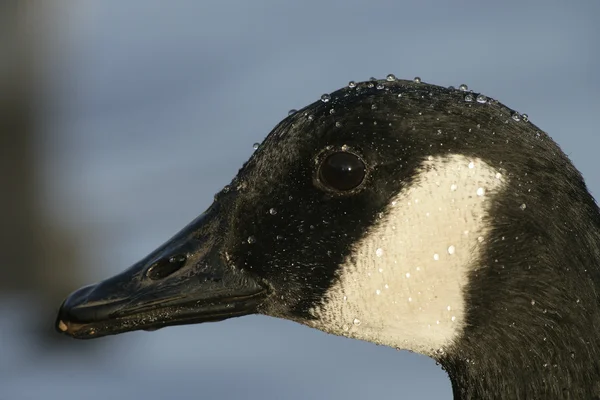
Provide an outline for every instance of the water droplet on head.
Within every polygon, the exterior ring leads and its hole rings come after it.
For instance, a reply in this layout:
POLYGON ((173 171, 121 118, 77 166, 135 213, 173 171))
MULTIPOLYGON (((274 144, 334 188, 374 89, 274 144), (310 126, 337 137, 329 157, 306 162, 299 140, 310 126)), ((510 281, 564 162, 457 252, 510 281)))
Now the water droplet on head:
POLYGON ((481 188, 478 188, 476 193, 477 193, 478 196, 484 196, 485 192, 485 189, 480 187, 481 188))
POLYGON ((382 83, 378 83, 376 87, 379 91, 380 90, 384 88, 384 84, 382 83))
POLYGON ((535 299, 534 301, 532 298, 531 303, 532 306, 535 305, 536 301, 535 303, 535 299))
POLYGON ((477 96, 476 100, 478 103, 482 103, 482 104, 487 102, 487 97, 481 94, 477 96))
POLYGON ((336 128, 337 127, 342 127, 342 123, 338 121, 335 123, 336 128))
POLYGON ((452 190, 450 191, 455 191, 457 190, 457 186, 456 184, 452 184, 450 188, 452 190))
POLYGON ((466 96, 465 94, 464 100, 467 102, 472 102, 473 100, 473 96, 471 94, 467 94, 466 96))
POLYGON ((418 77, 416 77, 412 80, 416 83, 421 83, 421 78, 417 76, 418 77))
POLYGON ((388 74, 386 78, 386 80, 392 82, 396 80, 396 78, 394 74, 388 74))
POLYGON ((469 170, 470 169, 473 169, 475 165, 474 162, 470 162, 468 165, 469 170))
POLYGON ((253 149, 256 150, 259 148, 260 144, 260 143, 257 142, 253 144, 253 149))
POLYGON ((295 114, 297 111, 296 109, 292 109, 288 111, 288 116, 295 114))
POLYGON ((527 206, 526 205, 524 202, 523 204, 521 204, 519 208, 522 210, 525 210, 527 206))
POLYGON ((383 254, 383 249, 381 248, 377 248, 376 251, 376 255, 377 257, 381 257, 383 254))
POLYGON ((459 90, 462 91, 466 91, 468 90, 468 86, 466 84, 462 84, 459 86, 459 90))
POLYGON ((455 246, 452 245, 448 247, 448 250, 447 250, 450 255, 454 254, 455 252, 455 246))
POLYGON ((523 121, 528 122, 529 120, 529 118, 527 114, 522 114, 522 117, 523 121))
POLYGON ((332 97, 328 94, 323 94, 320 99, 321 99, 322 102, 329 102, 331 98, 332 97))
POLYGON ((435 253, 433 256, 433 259, 437 261, 438 259, 439 261, 439 254, 435 253))
POLYGON ((377 295, 380 295, 381 291, 382 290, 377 289, 376 292, 377 295))
POLYGON ((516 112, 512 114, 512 119, 515 121, 520 121, 521 119, 521 115, 517 112, 516 112))
POLYGON ((362 322, 358 319, 356 317, 353 321, 353 324, 357 326, 359 326, 361 323, 362 322))
POLYGON ((250 236, 247 238, 247 242, 250 244, 252 244, 256 242, 256 238, 254 236, 250 236))
POLYGON ((350 81, 348 84, 349 87, 351 88, 355 88, 356 86, 356 82, 354 81, 350 81))
POLYGON ((277 210, 274 208, 270 208, 269 212, 271 215, 275 215, 277 214, 277 210))

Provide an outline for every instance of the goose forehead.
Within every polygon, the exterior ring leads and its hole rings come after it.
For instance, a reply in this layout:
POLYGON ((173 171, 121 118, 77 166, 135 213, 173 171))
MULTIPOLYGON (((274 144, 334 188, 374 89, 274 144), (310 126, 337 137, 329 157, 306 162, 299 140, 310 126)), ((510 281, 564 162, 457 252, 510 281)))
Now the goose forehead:
POLYGON ((355 245, 339 270, 334 283, 326 293, 322 302, 310 311, 316 320, 310 322, 311 326, 333 333, 428 354, 450 346, 459 336, 462 330, 467 306, 464 294, 470 272, 476 267, 489 230, 487 214, 493 197, 505 184, 504 176, 480 159, 455 154, 441 157, 430 157, 420 166, 411 185, 402 189, 380 215, 376 225, 355 245))

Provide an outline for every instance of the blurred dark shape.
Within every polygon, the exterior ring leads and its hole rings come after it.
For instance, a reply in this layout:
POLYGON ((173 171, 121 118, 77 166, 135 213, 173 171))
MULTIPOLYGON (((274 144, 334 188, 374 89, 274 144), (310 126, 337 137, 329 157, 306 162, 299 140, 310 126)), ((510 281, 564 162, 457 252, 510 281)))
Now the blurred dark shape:
POLYGON ((42 136, 40 115, 49 96, 42 94, 42 80, 44 64, 43 53, 48 51, 45 41, 51 18, 47 18, 43 1, 2 0, 0 4, 0 301, 10 300, 11 308, 23 307, 22 314, 27 316, 25 326, 34 337, 43 340, 44 349, 49 340, 52 344, 64 339, 52 330, 57 308, 66 294, 81 283, 76 272, 77 247, 73 240, 75 235, 67 231, 48 215, 48 207, 43 207, 45 194, 41 185, 39 143, 42 136))

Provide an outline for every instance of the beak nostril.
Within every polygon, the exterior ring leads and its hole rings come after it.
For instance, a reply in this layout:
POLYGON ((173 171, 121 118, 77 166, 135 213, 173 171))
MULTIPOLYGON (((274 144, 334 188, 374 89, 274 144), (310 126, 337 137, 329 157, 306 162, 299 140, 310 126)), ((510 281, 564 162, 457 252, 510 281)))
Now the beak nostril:
POLYGON ((174 273, 180 269, 184 266, 187 259, 187 255, 177 255, 171 257, 167 259, 165 258, 160 260, 156 262, 148 269, 146 273, 147 277, 153 280, 158 280, 163 279, 174 273))

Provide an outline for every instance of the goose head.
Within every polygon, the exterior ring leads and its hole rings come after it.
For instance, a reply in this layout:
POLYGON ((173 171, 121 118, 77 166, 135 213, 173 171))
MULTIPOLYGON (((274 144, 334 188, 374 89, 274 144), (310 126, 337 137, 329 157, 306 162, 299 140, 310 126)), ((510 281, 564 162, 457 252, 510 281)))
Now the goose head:
POLYGON ((254 313, 292 320, 326 332, 420 353, 438 360, 451 379, 455 398, 558 398, 589 399, 600 394, 600 348, 596 333, 600 325, 598 302, 600 275, 600 212, 579 173, 553 140, 519 113, 484 95, 411 81, 391 79, 354 84, 327 95, 284 119, 277 125, 205 212, 156 250, 119 275, 74 292, 65 300, 57 317, 57 330, 73 337, 87 339, 137 330, 152 330, 172 325, 211 322, 254 313))

